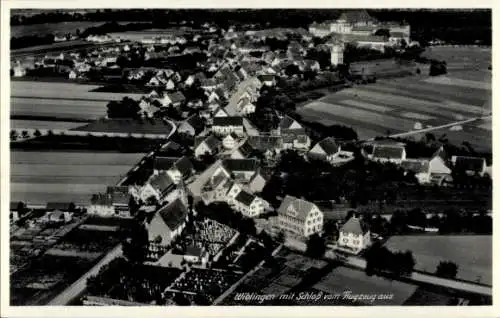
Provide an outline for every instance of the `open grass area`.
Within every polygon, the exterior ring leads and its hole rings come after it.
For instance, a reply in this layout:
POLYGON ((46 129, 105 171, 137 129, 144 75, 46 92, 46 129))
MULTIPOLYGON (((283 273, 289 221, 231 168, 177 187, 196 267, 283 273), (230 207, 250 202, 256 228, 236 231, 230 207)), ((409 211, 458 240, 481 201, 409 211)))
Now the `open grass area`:
POLYGON ((84 85, 72 83, 44 82, 34 81, 11 81, 11 115, 16 116, 43 116, 56 118, 77 119, 96 119, 105 116, 107 110, 106 106, 109 101, 115 100, 119 100, 127 96, 135 99, 139 99, 143 95, 130 93, 114 93, 94 92, 92 91, 100 87, 96 85, 84 85))
POLYGON ((87 28, 104 24, 107 22, 91 21, 65 21, 67 22, 53 23, 49 23, 29 25, 19 25, 11 26, 10 30, 11 34, 11 37, 16 37, 38 35, 53 34, 57 34, 59 33, 64 34, 68 33, 75 34, 77 29, 81 31, 87 28))
POLYGON ((172 124, 170 122, 159 119, 141 119, 137 120, 131 119, 101 119, 84 126, 81 126, 73 130, 95 132, 123 133, 144 134, 150 134, 169 135, 173 128, 172 124))
POLYGON ((114 153, 61 152, 35 152, 11 151, 11 200, 27 202, 31 204, 44 204, 51 201, 73 202, 77 204, 88 203, 92 194, 104 191, 108 185, 114 185, 139 161, 143 154, 139 153, 128 154, 114 153))
POLYGON ((412 251, 416 261, 415 269, 424 271, 434 273, 440 261, 452 261, 458 265, 458 271, 457 278, 466 280, 475 281, 479 278, 481 283, 492 284, 492 236, 481 236, 467 235, 465 236, 393 236, 386 242, 385 246, 392 250, 412 251))

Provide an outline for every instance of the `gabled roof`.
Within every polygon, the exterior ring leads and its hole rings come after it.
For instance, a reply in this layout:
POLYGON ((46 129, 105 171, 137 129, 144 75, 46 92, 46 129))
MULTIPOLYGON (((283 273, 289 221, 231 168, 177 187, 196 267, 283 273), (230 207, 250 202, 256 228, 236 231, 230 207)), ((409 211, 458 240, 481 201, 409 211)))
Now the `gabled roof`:
POLYGON ((249 136, 247 140, 247 141, 250 145, 256 149, 263 151, 272 150, 277 149, 275 148, 281 149, 283 145, 283 137, 281 136, 262 136, 258 135, 260 136, 249 136))
POLYGON ((452 158, 452 162, 454 162, 454 166, 456 170, 457 169, 465 171, 469 171, 480 172, 482 171, 485 164, 485 159, 483 158, 478 157, 460 156, 453 156, 452 158))
POLYGON ((201 257, 203 253, 203 249, 199 247, 192 245, 186 247, 186 251, 185 255, 201 257))
POLYGON ((159 215, 170 230, 173 231, 183 224, 186 218, 188 213, 188 209, 180 199, 176 199, 176 200, 161 208, 158 212, 159 215))
POLYGON ((157 156, 154 158, 153 165, 153 169, 155 170, 166 171, 171 169, 175 162, 179 160, 181 158, 175 157, 167 157, 157 156))
POLYGON ((398 159, 401 159, 403 155, 403 150, 404 152, 405 148, 401 146, 383 145, 375 145, 374 148, 373 153, 373 157, 376 158, 398 159))
POLYGON ((238 149, 243 156, 246 157, 247 157, 255 151, 255 150, 252 146, 248 140, 246 140, 238 149))
POLYGON ((443 146, 441 146, 437 151, 436 150, 432 156, 432 158, 439 157, 444 161, 446 162, 448 159, 448 155, 445 150, 443 146))
POLYGON ((278 210, 278 214, 289 216, 304 221, 307 217, 309 213, 315 206, 315 204, 305 200, 297 198, 293 196, 287 195, 283 200, 278 210))
POLYGON ((363 235, 369 231, 368 225, 364 222, 356 217, 352 217, 340 228, 339 232, 347 233, 351 233, 355 235, 363 235))
POLYGON ((165 173, 161 173, 157 175, 155 175, 150 179, 149 184, 163 195, 174 187, 174 183, 172 179, 165 173))
POLYGON ((325 151, 327 155, 332 155, 338 152, 340 148, 333 137, 328 137, 322 140, 318 143, 321 148, 325 151))
POLYGON ((235 200, 243 204, 248 207, 249 206, 250 206, 255 199, 256 197, 253 195, 249 193, 244 190, 241 190, 235 198, 235 200))
POLYGON ((188 157, 184 156, 178 160, 174 163, 174 167, 184 176, 182 177, 188 177, 192 175, 194 170, 194 167, 191 161, 188 157))
POLYGON ((231 171, 253 171, 257 170, 259 166, 259 162, 257 160, 253 159, 227 159, 223 161, 223 164, 225 168, 231 171))
POLYGON ((243 126, 243 117, 237 116, 227 116, 225 117, 214 117, 213 120, 213 126, 243 126))
POLYGON ((366 22, 376 22, 377 20, 369 15, 367 11, 365 10, 347 10, 349 11, 344 11, 339 17, 337 20, 343 20, 347 22, 347 23, 366 22))
POLYGON ((204 128, 204 123, 202 119, 196 113, 185 120, 186 123, 190 125, 194 129, 196 134, 200 133, 204 128))
POLYGON ((279 127, 282 129, 289 129, 295 121, 294 119, 287 115, 285 115, 282 119, 279 124, 279 127))
POLYGON ((185 101, 185 96, 181 93, 183 92, 176 92, 168 94, 168 95, 172 103, 176 103, 185 101))
POLYGON ((405 171, 411 171, 415 173, 415 174, 422 173, 428 173, 429 171, 429 161, 427 160, 404 160, 406 161, 402 161, 401 166, 405 171))
POLYGON ((118 205, 128 205, 131 196, 129 192, 129 190, 127 186, 108 186, 107 189, 107 193, 111 195, 111 199, 113 204, 118 205))
POLYGON ((219 139, 214 136, 210 135, 212 136, 207 137, 203 142, 213 151, 217 150, 222 144, 222 143, 219 139))

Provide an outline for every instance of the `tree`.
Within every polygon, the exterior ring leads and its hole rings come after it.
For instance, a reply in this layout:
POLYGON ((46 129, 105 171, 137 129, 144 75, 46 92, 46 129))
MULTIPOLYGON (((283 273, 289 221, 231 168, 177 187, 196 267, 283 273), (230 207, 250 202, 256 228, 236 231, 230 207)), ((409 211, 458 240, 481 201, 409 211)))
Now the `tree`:
POLYGON ((455 263, 448 261, 441 261, 438 265, 436 269, 436 275, 445 278, 454 279, 456 276, 458 271, 458 267, 455 263))
POLYGON ((307 244, 306 254, 311 257, 316 258, 321 258, 323 257, 325 252, 326 252, 326 244, 325 239, 318 234, 316 233, 315 233, 310 236, 308 241, 307 244))
POLYGON ((124 256, 132 263, 136 263, 140 264, 146 259, 147 251, 149 244, 148 233, 144 225, 137 223, 132 223, 129 228, 123 229, 123 234, 122 247, 124 256))
POLYGON ((110 101, 107 105, 107 112, 108 118, 125 118, 140 119, 140 111, 141 109, 138 102, 128 97, 124 97, 121 101, 110 101))
POLYGON ((374 35, 379 36, 391 37, 390 36, 390 31, 391 30, 383 28, 385 29, 380 29, 376 31, 374 35))
POLYGON ((298 75, 300 74, 300 70, 298 66, 294 64, 289 64, 285 69, 285 74, 290 77, 294 75, 298 75))
POLYGON ((447 72, 446 62, 442 61, 440 61, 432 60, 431 63, 429 71, 429 76, 436 76, 446 74, 447 72))
POLYGON ((10 140, 12 141, 16 141, 18 137, 18 135, 17 131, 13 129, 13 130, 10 131, 10 140))
POLYGON ((282 231, 280 231, 277 236, 276 240, 280 243, 284 243, 286 239, 286 236, 284 232, 282 231))
POLYGON ((22 133, 22 138, 26 138, 29 137, 29 134, 27 130, 23 130, 22 133))
POLYGON ((34 133, 35 138, 36 137, 40 137, 41 135, 41 133, 37 128, 34 133))

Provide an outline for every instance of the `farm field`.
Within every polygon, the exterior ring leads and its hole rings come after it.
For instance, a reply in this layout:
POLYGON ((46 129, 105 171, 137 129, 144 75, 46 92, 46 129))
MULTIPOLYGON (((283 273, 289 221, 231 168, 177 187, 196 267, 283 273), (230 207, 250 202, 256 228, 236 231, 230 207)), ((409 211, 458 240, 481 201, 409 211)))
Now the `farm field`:
MULTIPOLYGON (((357 131, 360 139, 367 139, 383 135, 405 132, 413 130, 442 125, 464 120, 483 116, 491 97, 491 76, 480 80, 455 78, 453 73, 445 76, 432 78, 420 77, 410 77, 378 81, 377 83, 353 87, 325 96, 302 107, 297 111, 306 121, 317 121, 327 125, 340 124, 353 127, 357 131)), ((491 133, 486 124, 477 129, 475 125, 469 125, 470 132, 464 131, 459 144, 464 141, 484 147, 484 143, 489 143, 491 148, 491 133), (483 136, 487 137, 485 142, 480 140, 485 140, 483 136), (479 131, 479 137, 475 137, 479 131)), ((448 132, 451 128, 445 128, 443 132, 448 132)))
MULTIPOLYGON (((76 34, 76 30, 84 31, 86 29, 91 27, 99 26, 107 22, 95 21, 67 21, 65 22, 55 23, 51 23, 28 25, 19 25, 11 26, 10 30, 11 34, 10 33, 11 37, 31 36, 35 35, 56 34, 60 33, 63 34, 71 33, 72 34, 76 34)), ((122 25, 128 22, 118 22, 122 25)))
POLYGON ((491 53, 491 48, 465 47, 435 46, 433 47, 428 47, 422 55, 425 57, 432 59, 443 60, 447 62, 448 69, 466 69, 475 68, 486 69, 491 63, 492 56, 491 53))
POLYGON ((71 40, 73 41, 57 42, 50 44, 41 45, 23 48, 11 50, 11 57, 22 57, 24 56, 44 54, 51 52, 62 52, 70 50, 85 49, 90 48, 95 46, 94 43, 81 40, 71 40))
POLYGON ((50 201, 74 202, 76 204, 87 204, 92 194, 104 191, 108 185, 115 185, 142 157, 143 153, 115 153, 59 152, 11 151, 11 198, 12 202, 21 201, 36 205, 42 205, 50 201))
POLYGON ((173 128, 172 124, 169 122, 157 119, 145 120, 119 119, 102 119, 93 122, 87 125, 81 126, 74 130, 82 131, 97 132, 122 133, 147 134, 162 134, 169 135, 173 128))
POLYGON ((386 242, 385 246, 391 250, 412 251, 416 261, 415 269, 432 273, 434 273, 440 261, 452 261, 458 265, 458 271, 457 278, 465 280, 476 281, 480 277, 480 282, 492 285, 492 236, 476 236, 468 235, 466 236, 393 236, 386 242))
POLYGON ((41 120, 21 120, 15 119, 10 121, 10 129, 50 129, 63 130, 75 128, 84 125, 84 123, 78 122, 59 121, 41 120))
POLYGON ((137 94, 113 93, 90 92, 101 86, 93 85, 84 85, 69 83, 41 82, 28 81, 11 81, 11 115, 16 116, 42 116, 52 118, 77 119, 96 119, 105 116, 107 103, 112 100, 120 100, 126 96, 136 99, 143 95, 137 94))

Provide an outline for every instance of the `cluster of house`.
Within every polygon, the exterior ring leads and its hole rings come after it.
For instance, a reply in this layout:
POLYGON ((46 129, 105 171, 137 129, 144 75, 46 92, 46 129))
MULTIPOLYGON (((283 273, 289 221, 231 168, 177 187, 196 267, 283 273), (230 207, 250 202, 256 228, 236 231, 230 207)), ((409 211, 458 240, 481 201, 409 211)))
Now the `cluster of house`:
POLYGON ((469 175, 476 175, 482 177, 489 174, 486 159, 481 157, 465 156, 449 156, 445 150, 444 146, 439 147, 434 153, 427 157, 423 158, 407 158, 405 144, 392 141, 378 141, 373 143, 367 143, 368 147, 364 147, 362 150, 363 155, 372 160, 383 163, 388 162, 398 165, 407 172, 412 172, 420 184, 428 184, 432 183, 441 185, 452 180, 451 175, 453 171, 460 171, 469 175))
POLYGON ((319 23, 314 23, 309 26, 309 32, 315 36, 320 37, 325 37, 330 36, 336 39, 342 44, 353 43, 360 47, 365 47, 380 51, 384 51, 386 47, 401 45, 403 41, 406 45, 412 45, 417 44, 410 42, 410 25, 406 23, 394 22, 381 22, 368 14, 366 10, 353 10, 343 12, 336 20, 319 23), (384 30, 387 32, 376 32, 380 30, 384 30))
MULTIPOLYGON (((67 223, 72 221, 75 208, 73 204, 66 202, 49 202, 43 207, 38 207, 46 212, 42 216, 35 219, 29 219, 26 226, 31 227, 36 225, 36 223, 49 224, 62 224, 67 223)), ((11 202, 10 209, 10 222, 16 222, 24 215, 28 213, 32 210, 23 207, 24 211, 19 211, 19 207, 18 202, 11 202)))

